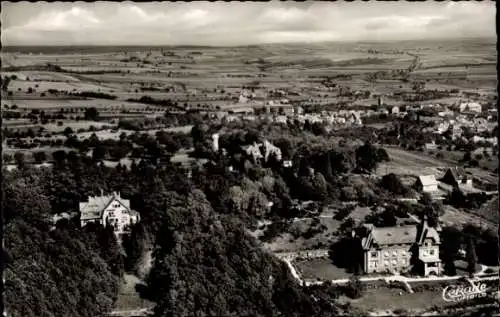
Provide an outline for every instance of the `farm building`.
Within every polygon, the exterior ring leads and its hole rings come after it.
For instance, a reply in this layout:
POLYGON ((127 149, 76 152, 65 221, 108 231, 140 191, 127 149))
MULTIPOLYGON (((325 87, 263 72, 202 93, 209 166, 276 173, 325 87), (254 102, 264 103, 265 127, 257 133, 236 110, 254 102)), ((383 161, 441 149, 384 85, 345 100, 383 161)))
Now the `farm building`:
POLYGON ((460 104, 460 112, 464 112, 467 111, 472 112, 481 113, 482 109, 481 105, 478 103, 473 102, 471 103, 464 103, 460 104))
POLYGON ((452 186, 457 186, 460 184, 472 185, 472 178, 469 178, 466 173, 464 169, 460 167, 450 167, 452 168, 448 168, 445 174, 442 179, 442 182, 452 186))
POLYGON ((432 193, 438 191, 438 184, 436 179, 434 175, 422 175, 417 178, 416 185, 417 190, 422 191, 420 192, 432 193))

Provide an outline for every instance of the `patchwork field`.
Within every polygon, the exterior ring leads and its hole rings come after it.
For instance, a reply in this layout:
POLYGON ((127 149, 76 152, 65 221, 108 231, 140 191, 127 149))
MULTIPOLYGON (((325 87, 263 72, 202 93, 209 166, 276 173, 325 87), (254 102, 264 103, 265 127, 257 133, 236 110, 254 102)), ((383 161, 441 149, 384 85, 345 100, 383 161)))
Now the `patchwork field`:
POLYGON ((14 100, 4 99, 2 101, 2 105, 5 109, 5 104, 10 108, 15 105, 21 109, 36 109, 45 110, 66 108, 71 109, 85 108, 94 107, 98 109, 120 110, 124 109, 128 110, 152 108, 158 108, 139 103, 115 100, 108 100, 96 99, 82 100, 60 99, 26 99, 14 100))
MULTIPOLYGON (((113 140, 119 140, 122 133, 130 135, 138 132, 131 130, 119 129, 115 130, 108 129, 92 132, 82 132, 76 134, 79 139, 85 139, 89 138, 92 134, 96 134, 97 138, 100 140, 112 139, 113 140)), ((155 129, 140 131, 138 131, 140 133, 147 133, 154 136, 157 132, 162 131, 176 133, 181 133, 185 134, 190 133, 193 126, 188 125, 186 126, 182 126, 169 128, 159 129, 155 129)))

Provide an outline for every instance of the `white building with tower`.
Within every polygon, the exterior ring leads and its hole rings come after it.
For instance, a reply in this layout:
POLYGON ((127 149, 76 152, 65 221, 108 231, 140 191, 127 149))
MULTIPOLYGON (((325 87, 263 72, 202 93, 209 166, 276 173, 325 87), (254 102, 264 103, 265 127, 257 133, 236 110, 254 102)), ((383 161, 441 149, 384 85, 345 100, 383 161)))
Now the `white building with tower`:
POLYGON ((217 133, 213 134, 212 135, 212 149, 214 152, 218 152, 219 150, 219 134, 217 133))

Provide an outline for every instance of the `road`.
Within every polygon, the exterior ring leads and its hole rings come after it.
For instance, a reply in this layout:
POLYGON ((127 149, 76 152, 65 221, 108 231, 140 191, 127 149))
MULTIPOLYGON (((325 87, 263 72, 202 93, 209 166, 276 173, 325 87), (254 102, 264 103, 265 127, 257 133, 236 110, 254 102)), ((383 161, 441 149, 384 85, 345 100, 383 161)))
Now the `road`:
MULTIPOLYGON (((407 284, 410 282, 443 281, 447 281, 458 280, 465 276, 440 276, 418 277, 410 278, 412 277, 407 277, 397 274, 393 274, 395 275, 387 276, 359 277, 360 281, 365 282, 370 282, 379 280, 383 280, 387 282, 395 281, 399 281, 405 283, 408 287, 411 293, 411 287, 407 284)), ((294 267, 288 259, 283 259, 289 268, 291 273, 298 282, 302 285, 308 286, 315 285, 321 285, 325 283, 325 281, 304 281, 300 276, 294 267)), ((481 269, 478 273, 474 274, 474 279, 498 279, 498 276, 490 277, 486 277, 480 278, 484 275, 488 275, 484 272, 488 267, 481 264, 481 269)), ((329 281, 333 284, 344 284, 349 282, 349 279, 337 279, 329 281)))
POLYGON ((128 317, 145 316, 153 310, 150 308, 141 308, 143 309, 125 310, 116 310, 112 311, 107 315, 109 316, 122 317, 128 317))

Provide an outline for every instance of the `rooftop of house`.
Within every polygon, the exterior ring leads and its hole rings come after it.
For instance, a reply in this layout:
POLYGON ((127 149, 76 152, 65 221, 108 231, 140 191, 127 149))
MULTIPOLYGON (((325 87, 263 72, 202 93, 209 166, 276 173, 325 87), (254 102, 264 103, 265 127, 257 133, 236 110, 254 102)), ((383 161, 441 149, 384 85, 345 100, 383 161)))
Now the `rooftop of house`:
POLYGON ((130 209, 130 201, 121 197, 119 193, 114 192, 110 195, 103 195, 101 192, 101 196, 89 196, 87 202, 81 202, 79 206, 80 214, 81 212, 80 219, 82 220, 100 218, 103 212, 113 201, 117 201, 125 207, 132 213, 137 213, 130 209))
POLYGON ((455 179, 461 179, 468 176, 467 175, 465 169, 461 167, 455 166, 457 167, 450 167, 449 170, 455 179))
POLYGON ((417 226, 402 226, 399 227, 373 228, 371 234, 372 242, 377 244, 381 246, 383 245, 400 244, 410 244, 416 242, 417 232, 417 226))
POLYGON ((418 176, 418 179, 423 186, 437 185, 437 181, 434 175, 420 175, 422 176, 418 176))
POLYGON ((380 246, 378 247, 401 244, 411 244, 415 243, 422 244, 426 238, 431 238, 435 243, 440 244, 439 232, 434 228, 428 226, 425 219, 423 224, 415 225, 410 225, 394 227, 374 227, 373 225, 366 227, 369 231, 368 236, 362 239, 362 243, 363 249, 368 250, 374 245, 380 246))

